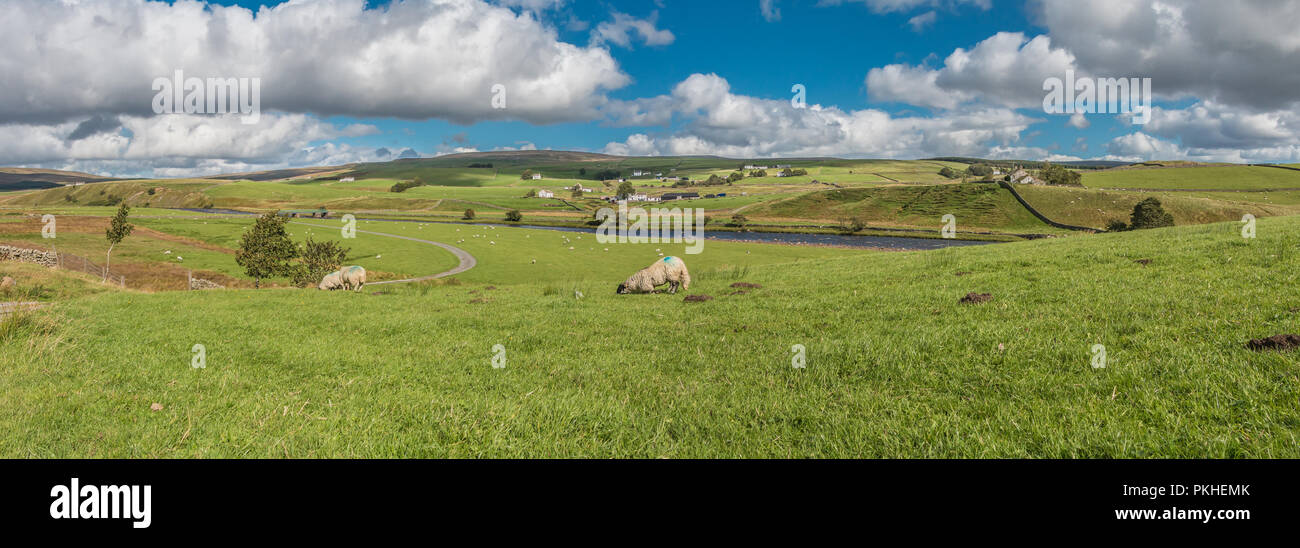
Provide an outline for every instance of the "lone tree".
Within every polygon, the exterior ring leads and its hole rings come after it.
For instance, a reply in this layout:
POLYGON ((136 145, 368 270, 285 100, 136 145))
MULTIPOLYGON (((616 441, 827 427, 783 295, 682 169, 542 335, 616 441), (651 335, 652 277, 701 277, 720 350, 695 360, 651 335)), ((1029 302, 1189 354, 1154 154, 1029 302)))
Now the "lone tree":
POLYGON ((473 220, 476 215, 474 209, 466 209, 463 216, 463 220, 473 220))
POLYGON ((126 203, 122 203, 111 221, 110 226, 106 231, 106 238, 110 244, 106 256, 106 263, 104 271, 104 279, 107 280, 108 270, 111 265, 111 254, 114 247, 133 232, 134 226, 127 222, 130 208, 126 203))
POLYGON ((616 198, 620 200, 628 199, 635 191, 634 186, 629 182, 625 181, 619 185, 616 194, 616 198))
POLYGON ((1134 206, 1129 227, 1130 230, 1175 226, 1173 217, 1163 209, 1161 203, 1155 198, 1146 198, 1134 206))
POLYGON ((302 244, 301 263, 296 266, 293 275, 293 284, 299 286, 310 286, 320 281, 326 274, 339 270, 344 262, 350 249, 341 246, 337 241, 314 241, 310 237, 302 244))
POLYGON ((236 253, 236 262, 245 269, 246 274, 255 279, 255 287, 260 288, 260 279, 280 275, 291 275, 293 269, 290 261, 300 255, 297 247, 292 241, 284 228, 290 219, 280 216, 278 210, 264 214, 258 218, 254 226, 243 234, 239 249, 236 253))
POLYGON ((513 222, 518 222, 522 221, 523 215, 518 209, 514 209, 507 212, 505 216, 506 221, 513 222))

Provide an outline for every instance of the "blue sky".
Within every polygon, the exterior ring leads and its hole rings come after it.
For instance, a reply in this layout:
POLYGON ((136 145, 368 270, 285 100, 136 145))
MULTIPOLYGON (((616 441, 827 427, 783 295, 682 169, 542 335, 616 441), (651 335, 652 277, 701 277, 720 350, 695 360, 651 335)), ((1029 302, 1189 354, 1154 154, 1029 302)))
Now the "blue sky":
MULTIPOLYGON (((657 12, 658 27, 672 31, 676 39, 671 45, 610 48, 614 57, 633 81, 609 96, 628 100, 667 93, 675 85, 694 73, 715 73, 729 81, 735 93, 772 99, 789 99, 792 85, 802 83, 809 91, 808 102, 851 108, 873 107, 896 113, 926 112, 908 104, 869 101, 863 79, 869 69, 894 63, 934 63, 958 47, 968 48, 997 31, 1034 31, 1021 3, 994 4, 990 9, 967 5, 938 10, 936 21, 921 32, 913 31, 907 20, 932 10, 922 9, 891 13, 874 13, 864 4, 819 7, 816 1, 786 2, 777 21, 765 21, 756 0, 666 1, 659 6, 647 1, 574 2, 561 11, 540 12, 539 17, 556 27, 565 42, 587 44, 591 28, 615 11, 645 18, 657 12), (585 30, 566 30, 571 17, 587 23, 585 30)), ((599 151, 609 142, 626 137, 631 131, 599 122, 536 125, 520 122, 485 122, 465 126, 436 119, 418 121, 337 117, 330 120, 342 124, 361 122, 378 126, 383 134, 342 140, 359 145, 415 150, 428 154, 459 136, 482 151, 529 142, 543 148, 599 151)), ((1032 141, 1048 147, 1064 138, 1070 144, 1083 133, 1065 126, 1066 118, 1058 117, 1033 128, 1043 133, 1032 141)), ((281 2, 251 1, 216 2, 256 9, 281 2)), ((369 6, 381 8, 388 2, 369 1, 369 6)), ((1088 133, 1105 133, 1101 126, 1093 126, 1088 133)))
POLYGON ((421 156, 517 148, 566 149, 629 155, 708 154, 742 158, 812 156, 879 158, 974 156, 995 158, 1300 162, 1300 72, 1300 2, 1163 0, 400 0, 297 0, 284 3, 240 0, 86 0, 73 4, 40 0, 7 0, 0 4, 0 41, 10 60, 0 70, 0 164, 130 175, 181 176, 390 159, 401 152, 421 156), (1070 71, 1087 78, 1151 78, 1154 99, 1151 122, 1140 126, 1129 116, 1047 114, 1042 107, 1043 83, 1070 71), (198 78, 256 77, 261 83, 261 119, 252 125, 209 112, 159 112, 151 85, 179 70, 198 78), (491 87, 507 89, 509 108, 493 108, 491 87), (795 84, 805 87, 807 109, 790 103, 795 84))

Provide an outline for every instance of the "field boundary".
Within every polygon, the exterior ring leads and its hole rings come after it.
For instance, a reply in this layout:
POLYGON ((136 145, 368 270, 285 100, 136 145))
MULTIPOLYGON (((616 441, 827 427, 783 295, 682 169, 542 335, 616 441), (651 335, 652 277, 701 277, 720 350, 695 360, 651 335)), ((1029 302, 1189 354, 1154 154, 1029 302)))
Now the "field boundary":
POLYGON ((1015 189, 1011 183, 1004 181, 998 181, 999 185, 1008 190, 1018 202, 1037 218, 1045 223, 1057 228, 1094 233, 1105 231, 1094 228, 1076 226, 1057 222, 1050 219, 1030 205, 1015 189))

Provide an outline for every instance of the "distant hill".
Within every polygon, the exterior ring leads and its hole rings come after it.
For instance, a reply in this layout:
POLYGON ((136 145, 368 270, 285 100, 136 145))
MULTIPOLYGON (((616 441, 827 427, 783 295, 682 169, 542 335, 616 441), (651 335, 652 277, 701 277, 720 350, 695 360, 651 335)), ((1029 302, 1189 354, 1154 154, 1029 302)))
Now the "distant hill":
MULTIPOLYGON (((1040 161, 1014 160, 995 160, 965 157, 938 157, 936 158, 929 158, 925 160, 944 161, 972 164, 978 163, 1002 167, 1020 166, 1031 169, 1038 169, 1048 162, 1040 161)), ((1107 161, 1097 160, 1079 160, 1073 161, 1050 162, 1050 163, 1072 169, 1104 169, 1130 165, 1130 162, 1107 161)))
POLYGON ((110 178, 78 172, 40 169, 20 168, 0 168, 0 192, 7 191, 53 188, 69 184, 115 180, 110 178))
POLYGON ((227 174, 204 177, 206 179, 231 180, 272 181, 305 177, 327 174, 334 172, 346 171, 354 165, 346 165, 329 167, 329 166, 300 168, 227 174))

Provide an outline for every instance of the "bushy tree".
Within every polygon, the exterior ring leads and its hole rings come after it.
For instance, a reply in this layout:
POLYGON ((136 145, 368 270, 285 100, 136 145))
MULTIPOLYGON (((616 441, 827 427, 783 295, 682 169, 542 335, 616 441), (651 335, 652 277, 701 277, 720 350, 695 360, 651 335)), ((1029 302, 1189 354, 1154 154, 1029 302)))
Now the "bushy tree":
POLYGON ((106 279, 108 269, 111 265, 111 255, 113 248, 133 231, 134 226, 127 222, 130 208, 127 204, 122 203, 110 223, 110 227, 106 231, 106 238, 109 243, 109 247, 106 255, 105 274, 106 279))
POLYGON ((731 226, 741 228, 745 228, 748 224, 748 220, 746 216, 742 214, 737 213, 732 216, 731 221, 731 226))
POLYGON ((949 179, 953 179, 958 177, 959 175, 956 171, 949 167, 945 166, 940 170, 939 174, 944 177, 949 179))
POLYGON ((1077 172, 1064 168, 1063 166, 1045 163, 1043 167, 1039 172, 1039 178, 1048 184, 1052 185, 1081 186, 1081 175, 1077 172))
POLYGON ((629 182, 625 181, 619 185, 616 194, 616 198, 620 200, 624 200, 631 196, 635 191, 634 186, 629 182))
POLYGON ((416 177, 411 180, 399 182, 390 187, 390 192, 399 193, 409 189, 425 185, 421 178, 416 177))
POLYGON ((282 275, 291 275, 293 270, 290 261, 298 256, 298 248, 291 240, 285 228, 289 218, 280 216, 278 210, 264 214, 257 219, 253 227, 245 231, 236 254, 236 262, 245 269, 247 275, 255 279, 255 287, 260 288, 260 279, 282 275))
POLYGON ((525 170, 521 175, 521 180, 531 180, 534 173, 530 170, 525 170))
POLYGON ((472 209, 466 209, 463 215, 463 220, 473 220, 476 215, 475 211, 472 209))
POLYGON ((506 221, 513 222, 518 222, 522 221, 523 217, 521 212, 517 209, 512 209, 506 213, 505 217, 506 221))
POLYGON ((1130 230, 1165 227, 1174 226, 1173 216, 1165 211, 1157 198, 1147 198, 1136 204, 1133 210, 1129 226, 1130 230))
POLYGON ((292 278, 295 286, 308 286, 315 285, 326 275, 339 269, 346 260, 349 249, 341 246, 337 241, 314 241, 310 237, 302 244, 300 257, 301 262, 295 266, 292 278))

